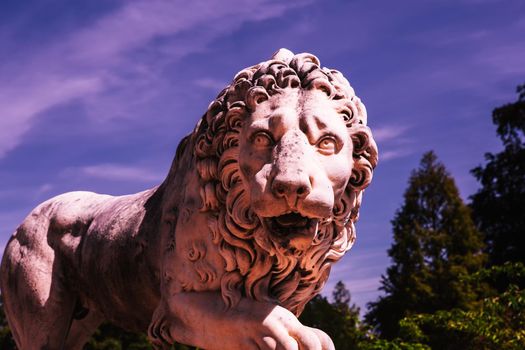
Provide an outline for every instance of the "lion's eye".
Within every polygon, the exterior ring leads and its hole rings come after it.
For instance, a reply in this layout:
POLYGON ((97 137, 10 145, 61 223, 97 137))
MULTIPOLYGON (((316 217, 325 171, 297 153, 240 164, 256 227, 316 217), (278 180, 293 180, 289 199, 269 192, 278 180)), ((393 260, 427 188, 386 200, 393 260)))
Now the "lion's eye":
POLYGON ((260 148, 272 146, 273 142, 272 138, 265 132, 260 132, 256 134, 255 134, 252 140, 253 140, 252 143, 257 147, 262 147, 260 148))
POLYGON ((324 137, 317 143, 317 147, 321 153, 326 154, 331 154, 335 153, 337 148, 337 144, 334 138, 330 136, 326 136, 328 137, 324 137))

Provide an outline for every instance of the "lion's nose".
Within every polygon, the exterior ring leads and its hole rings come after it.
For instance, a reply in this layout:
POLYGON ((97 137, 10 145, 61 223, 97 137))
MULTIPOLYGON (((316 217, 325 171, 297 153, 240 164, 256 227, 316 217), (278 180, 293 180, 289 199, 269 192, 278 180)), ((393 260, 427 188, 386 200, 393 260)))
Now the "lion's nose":
POLYGON ((312 189, 310 179, 306 176, 293 178, 286 174, 278 174, 273 180, 271 187, 272 191, 276 197, 281 198, 285 197, 291 206, 295 206, 298 199, 304 198, 310 193, 312 189))

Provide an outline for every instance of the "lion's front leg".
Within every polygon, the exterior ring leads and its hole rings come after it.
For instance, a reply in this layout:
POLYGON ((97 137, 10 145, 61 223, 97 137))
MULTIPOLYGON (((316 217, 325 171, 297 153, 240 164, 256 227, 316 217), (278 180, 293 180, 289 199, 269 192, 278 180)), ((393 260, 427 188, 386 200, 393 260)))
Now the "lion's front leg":
POLYGON ((209 292, 199 293, 180 293, 172 296, 164 307, 160 306, 156 313, 157 318, 150 328, 150 336, 155 344, 160 347, 162 343, 175 341, 209 350, 316 350, 333 350, 334 346, 331 340, 324 332, 304 326, 298 320, 293 314, 284 308, 274 304, 259 302, 244 298, 234 307, 229 308, 225 306, 219 293, 209 292))

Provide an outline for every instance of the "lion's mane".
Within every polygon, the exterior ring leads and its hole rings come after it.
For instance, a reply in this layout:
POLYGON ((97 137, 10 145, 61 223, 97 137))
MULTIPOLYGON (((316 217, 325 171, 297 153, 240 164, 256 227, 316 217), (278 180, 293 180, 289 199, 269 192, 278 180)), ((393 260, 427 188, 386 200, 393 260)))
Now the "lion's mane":
POLYGON ((211 104, 194 132, 196 165, 202 186, 201 191, 203 210, 214 214, 210 224, 212 238, 225 262, 225 273, 220 281, 223 298, 228 305, 235 304, 243 295, 261 301, 274 301, 298 315, 303 309, 306 303, 321 290, 327 280, 332 263, 337 262, 352 245, 356 238, 354 223, 357 219, 364 188, 371 182, 373 170, 377 162, 377 148, 367 125, 366 109, 346 79, 338 71, 320 67, 317 57, 306 53, 295 55, 289 53, 243 70, 236 75, 232 83, 223 90, 211 104), (289 252, 273 242, 250 207, 249 196, 243 183, 238 162, 239 152, 239 136, 244 119, 257 108, 257 104, 275 94, 279 94, 285 88, 322 90, 331 99, 340 101, 339 113, 344 120, 353 143, 354 166, 351 177, 343 196, 334 207, 332 218, 321 223, 310 249, 305 252, 289 252))

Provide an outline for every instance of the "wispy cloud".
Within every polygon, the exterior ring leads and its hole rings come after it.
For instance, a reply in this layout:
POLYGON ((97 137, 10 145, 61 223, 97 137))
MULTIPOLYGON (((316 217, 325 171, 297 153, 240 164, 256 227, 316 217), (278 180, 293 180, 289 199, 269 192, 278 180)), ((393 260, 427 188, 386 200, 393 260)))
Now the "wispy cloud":
POLYGON ((383 161, 387 161, 403 157, 410 155, 414 153, 414 150, 402 149, 390 149, 392 150, 387 150, 380 153, 380 160, 383 161))
POLYGON ((387 126, 377 127, 373 129, 374 138, 379 145, 380 151, 379 155, 380 161, 387 161, 403 157, 413 153, 410 148, 407 148, 405 144, 410 143, 410 138, 406 135, 408 130, 410 130, 412 126, 406 125, 399 126, 385 125, 387 126))
POLYGON ((374 128, 373 133, 374 139, 378 142, 383 142, 391 140, 399 137, 406 133, 406 131, 411 127, 407 126, 383 126, 374 128))
MULTIPOLYGON (((261 20, 282 15, 287 10, 298 5, 277 3, 265 0, 247 1, 240 0, 227 2, 192 1, 144 0, 124 3, 122 7, 84 28, 72 28, 69 35, 59 38, 46 47, 24 48, 28 53, 18 62, 2 61, 4 68, 0 68, 2 79, 0 83, 0 158, 20 143, 24 134, 30 129, 40 114, 52 107, 74 101, 83 102, 97 111, 93 115, 115 112, 116 116, 131 115, 130 110, 121 110, 132 101, 136 104, 137 96, 147 99, 149 93, 154 94, 155 89, 148 88, 163 79, 162 68, 190 53, 203 50, 214 39, 240 26, 243 22, 261 20), (200 27, 210 27, 199 36, 198 44, 178 45, 170 39, 189 31, 200 27), (146 52, 146 58, 136 58, 137 49, 146 52), (92 97, 98 94, 110 96, 100 101, 92 97)), ((24 44, 9 36, 9 22, 3 28, 6 34, 2 35, 0 45, 16 48, 24 44)))
POLYGON ((352 290, 352 293, 355 295, 364 293, 368 293, 372 292, 377 291, 380 286, 380 277, 368 277, 370 278, 365 278, 349 279, 347 282, 352 290))
POLYGON ((361 309, 363 313, 366 308, 366 304, 377 297, 381 293, 378 289, 380 286, 381 274, 384 273, 385 264, 388 260, 386 253, 384 249, 368 249, 364 251, 359 251, 355 248, 344 257, 342 261, 334 265, 326 286, 323 291, 323 295, 330 296, 335 284, 339 281, 343 281, 346 287, 350 290, 352 298, 352 302, 356 303, 361 309))
MULTIPOLYGON (((523 63, 525 55, 525 46, 521 43, 516 43, 514 44, 510 44, 498 45, 498 47, 485 48, 478 53, 475 60, 481 64, 490 67, 490 71, 496 71, 502 75, 519 76, 525 74, 525 67, 523 63)), ((523 31, 525 32, 525 23, 521 26, 523 31)))
POLYGON ((30 186, 26 185, 24 186, 12 187, 0 190, 0 201, 4 203, 9 203, 25 201, 35 203, 48 197, 54 188, 54 186, 49 183, 44 183, 40 185, 30 186))
MULTIPOLYGON (((435 87, 446 87, 455 91, 473 93, 491 100, 498 100, 509 96, 501 94, 501 82, 508 81, 509 77, 517 77, 525 75, 525 67, 522 60, 525 55, 525 47, 521 42, 521 33, 525 32, 525 16, 518 11, 516 16, 509 17, 507 21, 503 22, 499 19, 490 24, 465 26, 463 21, 457 23, 452 22, 446 28, 440 27, 410 35, 407 39, 415 44, 434 50, 443 50, 443 52, 454 52, 454 56, 438 55, 425 61, 424 68, 417 65, 405 74, 413 79, 419 80, 422 75, 420 70, 425 68, 429 90, 422 84, 415 84, 418 90, 414 90, 415 94, 423 93, 427 95, 437 91, 435 87)), ((495 0, 462 0, 472 6, 482 6, 489 9, 495 0)), ((509 1, 509 8, 503 8, 503 12, 513 7, 518 8, 522 5, 517 1, 509 1)))
POLYGON ((96 165, 92 165, 75 168, 69 168, 62 172, 66 175, 79 175, 84 177, 95 178, 117 181, 151 182, 162 180, 164 175, 144 168, 118 164, 98 164, 96 165))
POLYGON ((467 4, 480 5, 478 4, 493 3, 497 2, 500 0, 463 0, 461 1, 467 4))
POLYGON ((52 184, 48 183, 45 183, 40 186, 37 189, 34 194, 35 198, 36 199, 40 197, 49 193, 54 187, 52 184))
POLYGON ((331 297, 331 294, 337 282, 342 281, 351 293, 351 302, 357 304, 361 310, 361 315, 365 312, 367 303, 377 298, 382 292, 379 290, 381 277, 380 275, 372 275, 370 276, 357 277, 352 275, 349 275, 344 278, 332 278, 336 276, 330 276, 330 278, 322 292, 325 296, 331 297))
MULTIPOLYGON (((0 212, 0 246, 5 245, 11 234, 15 231, 17 227, 22 221, 29 213, 27 209, 22 210, 16 210, 4 211, 0 212)), ((0 252, 3 252, 3 249, 1 249, 0 252)))
POLYGON ((50 76, 39 78, 38 82, 32 83, 28 81, 24 82, 22 81, 11 84, 0 84, 0 158, 17 145, 21 140, 22 135, 29 130, 39 113, 53 106, 61 104, 80 96, 84 96, 97 92, 101 87, 101 81, 95 77, 78 77, 74 78, 60 77, 56 77, 50 76))
POLYGON ((342 262, 334 265, 331 274, 331 279, 340 280, 344 280, 349 278, 361 278, 370 277, 370 271, 375 269, 379 266, 382 268, 384 260, 388 260, 386 256, 386 252, 381 249, 379 250, 372 250, 361 252, 351 250, 344 258, 342 262))
POLYGON ((218 92, 222 90, 227 84, 226 82, 211 78, 198 78, 200 79, 196 79, 193 83, 197 86, 206 89, 212 90, 218 92))

